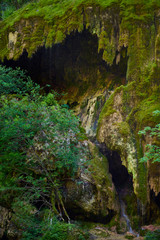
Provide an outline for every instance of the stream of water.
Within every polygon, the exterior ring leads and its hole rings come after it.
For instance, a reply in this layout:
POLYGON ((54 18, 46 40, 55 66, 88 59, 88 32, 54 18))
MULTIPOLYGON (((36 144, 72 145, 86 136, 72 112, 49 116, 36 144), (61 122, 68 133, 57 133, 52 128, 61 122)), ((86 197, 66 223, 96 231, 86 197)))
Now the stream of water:
POLYGON ((120 200, 121 214, 124 219, 125 219, 127 226, 128 233, 129 232, 133 234, 135 233, 133 232, 129 218, 126 213, 125 206, 125 204, 121 198, 120 200))
POLYGON ((125 219, 127 226, 128 233, 129 232, 132 234, 137 236, 138 238, 139 236, 139 234, 135 233, 132 228, 131 225, 130 220, 126 213, 126 210, 124 201, 121 199, 120 200, 121 214, 121 216, 125 219))

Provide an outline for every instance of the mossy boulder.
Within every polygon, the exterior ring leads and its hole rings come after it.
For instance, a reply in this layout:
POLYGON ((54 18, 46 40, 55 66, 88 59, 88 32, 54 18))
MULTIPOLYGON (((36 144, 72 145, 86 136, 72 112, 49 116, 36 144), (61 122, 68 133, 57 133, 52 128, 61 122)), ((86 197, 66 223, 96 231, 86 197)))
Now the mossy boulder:
POLYGON ((64 194, 65 196, 66 207, 71 214, 74 215, 74 218, 79 219, 79 218, 83 220, 88 218, 93 221, 97 221, 98 220, 104 222, 111 220, 112 217, 119 212, 119 208, 117 195, 108 169, 108 163, 106 158, 101 154, 96 146, 92 143, 88 141, 88 144, 91 156, 91 160, 88 167, 84 172, 83 168, 78 174, 77 179, 73 180, 66 181, 64 194))

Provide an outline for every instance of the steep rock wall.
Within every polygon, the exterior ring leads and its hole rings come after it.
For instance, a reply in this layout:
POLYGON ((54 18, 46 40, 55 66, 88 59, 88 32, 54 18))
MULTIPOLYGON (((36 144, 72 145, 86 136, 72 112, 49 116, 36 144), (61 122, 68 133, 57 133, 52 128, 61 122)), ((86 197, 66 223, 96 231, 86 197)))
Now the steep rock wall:
MULTIPOLYGON (((99 118, 99 123, 97 133, 97 137, 100 142, 105 143, 109 149, 119 152, 123 163, 133 176, 134 190, 137 196, 144 205, 150 201, 150 188, 154 191, 156 195, 159 193, 159 174, 158 170, 154 171, 154 166, 139 163, 139 160, 142 156, 148 139, 141 139, 138 134, 139 130, 143 129, 146 125, 153 126, 160 120, 155 118, 151 113, 155 110, 160 109, 159 85, 160 81, 159 75, 160 71, 160 10, 156 5, 149 8, 142 4, 134 4, 130 6, 123 4, 119 1, 115 4, 102 5, 93 0, 92 5, 88 2, 67 7, 63 11, 63 13, 52 14, 49 16, 45 9, 40 14, 34 10, 30 13, 31 4, 28 8, 22 9, 18 16, 14 16, 10 24, 2 21, 0 33, 1 34, 0 45, 1 49, 0 53, 1 61, 5 58, 17 60, 23 52, 24 48, 27 51, 30 58, 40 46, 50 47, 54 44, 58 44, 63 43, 67 35, 77 32, 82 32, 84 28, 89 30, 91 34, 98 36, 98 50, 109 67, 114 64, 119 64, 126 54, 126 48, 128 58, 126 76, 126 86, 121 86, 114 91, 105 103, 99 118)), ((94 128, 95 119, 91 116, 95 110, 95 104, 98 100, 94 100, 93 92, 88 94, 84 91, 83 98, 81 103, 90 98, 90 102, 84 113, 82 110, 78 110, 82 117, 83 126, 94 136, 96 128, 94 128), (90 131, 93 127, 94 131, 90 131)))

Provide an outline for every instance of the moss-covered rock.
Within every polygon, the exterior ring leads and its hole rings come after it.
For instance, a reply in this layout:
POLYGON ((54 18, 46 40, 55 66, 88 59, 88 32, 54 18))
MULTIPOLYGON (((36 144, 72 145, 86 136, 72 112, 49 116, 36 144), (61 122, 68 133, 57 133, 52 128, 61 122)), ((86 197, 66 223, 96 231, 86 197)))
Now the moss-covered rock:
POLYGON ((6 238, 10 240, 17 239, 15 240, 19 239, 20 236, 17 230, 16 225, 14 225, 14 221, 11 219, 12 215, 12 214, 11 210, 8 209, 1 206, 0 207, 0 214, 1 212, 0 217, 0 237, 1 239, 6 238))
POLYGON ((92 143, 88 141, 91 156, 91 160, 89 163, 89 167, 84 172, 83 168, 79 173, 79 177, 73 181, 70 180, 65 183, 65 195, 66 207, 70 213, 70 210, 75 218, 85 219, 89 219, 93 221, 98 221, 95 219, 98 219, 105 222, 110 220, 113 216, 119 212, 119 209, 117 196, 108 168, 108 163, 106 158, 101 154, 96 146, 92 143), (85 213, 85 218, 83 216, 85 213))
POLYGON ((155 174, 153 170, 154 166, 144 164, 139 161, 143 155, 145 150, 144 146, 148 143, 150 143, 154 140, 146 138, 142 139, 137 133, 146 126, 154 126, 160 121, 152 114, 156 109, 160 109, 159 86, 155 77, 156 68, 153 63, 151 67, 150 62, 145 68, 143 73, 139 75, 141 81, 137 82, 132 82, 125 86, 118 87, 106 102, 99 117, 99 121, 97 135, 99 141, 104 142, 109 149, 119 152, 122 162, 127 168, 128 172, 132 174, 133 178, 134 191, 137 197, 141 201, 144 215, 144 204, 149 203, 151 188, 157 194, 159 191, 159 181, 158 172, 155 174))

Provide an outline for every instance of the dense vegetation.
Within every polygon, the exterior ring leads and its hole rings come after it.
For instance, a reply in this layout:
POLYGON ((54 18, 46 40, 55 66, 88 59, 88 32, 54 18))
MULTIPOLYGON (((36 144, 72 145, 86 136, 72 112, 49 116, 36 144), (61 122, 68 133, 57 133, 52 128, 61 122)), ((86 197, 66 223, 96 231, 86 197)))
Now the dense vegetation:
POLYGON ((83 135, 79 126, 79 119, 72 114, 65 105, 60 106, 55 98, 55 93, 50 93, 46 95, 40 95, 40 87, 32 82, 31 78, 26 76, 25 72, 18 69, 7 68, 0 66, 0 202, 2 206, 6 206, 14 212, 13 218, 18 228, 23 229, 23 239, 67 239, 68 229, 73 227, 57 222, 55 216, 62 220, 64 218, 69 221, 69 217, 65 209, 60 189, 63 179, 72 178, 77 171, 79 159, 85 159, 86 152, 81 142, 83 135), (42 216, 40 216, 40 209, 44 209, 42 216), (51 211, 47 213, 47 209, 51 211))
POLYGON ((29 5, 25 6, 19 12, 19 14, 24 14, 25 18, 32 15, 37 16, 37 15, 41 16, 45 15, 51 18, 54 16, 61 16, 70 8, 74 5, 74 8, 76 8, 82 4, 85 5, 95 4, 99 5, 104 8, 105 7, 111 6, 115 4, 118 4, 122 12, 123 14, 124 12, 125 17, 130 18, 134 17, 133 14, 141 16, 141 18, 145 17, 144 14, 145 10, 148 15, 149 18, 149 14, 152 14, 153 9, 160 5, 160 2, 157 0, 147 0, 149 1, 141 0, 138 1, 134 0, 60 0, 62 1, 54 0, 17 0, 11 1, 5 0, 1 0, 1 6, 2 12, 8 11, 8 15, 4 15, 4 18, 8 16, 15 10, 19 9, 21 7, 26 3, 30 3, 29 5), (12 9, 12 11, 9 10, 12 9))
MULTIPOLYGON (((143 158, 141 158, 142 163, 143 162, 146 162, 151 160, 153 162, 151 163, 160 162, 160 149, 159 145, 160 135, 160 123, 153 127, 148 127, 150 126, 143 128, 145 129, 141 131, 140 130, 139 135, 144 135, 144 136, 148 135, 152 141, 152 144, 148 144, 146 145, 145 154, 143 158)), ((153 112, 153 115, 159 117, 160 115, 160 111, 158 110, 153 112)))
POLYGON ((0 18, 4 19, 8 17, 10 15, 16 10, 23 6, 24 4, 28 2, 32 2, 34 0, 14 0, 12 1, 8 0, 1 0, 0 3, 0 18))

